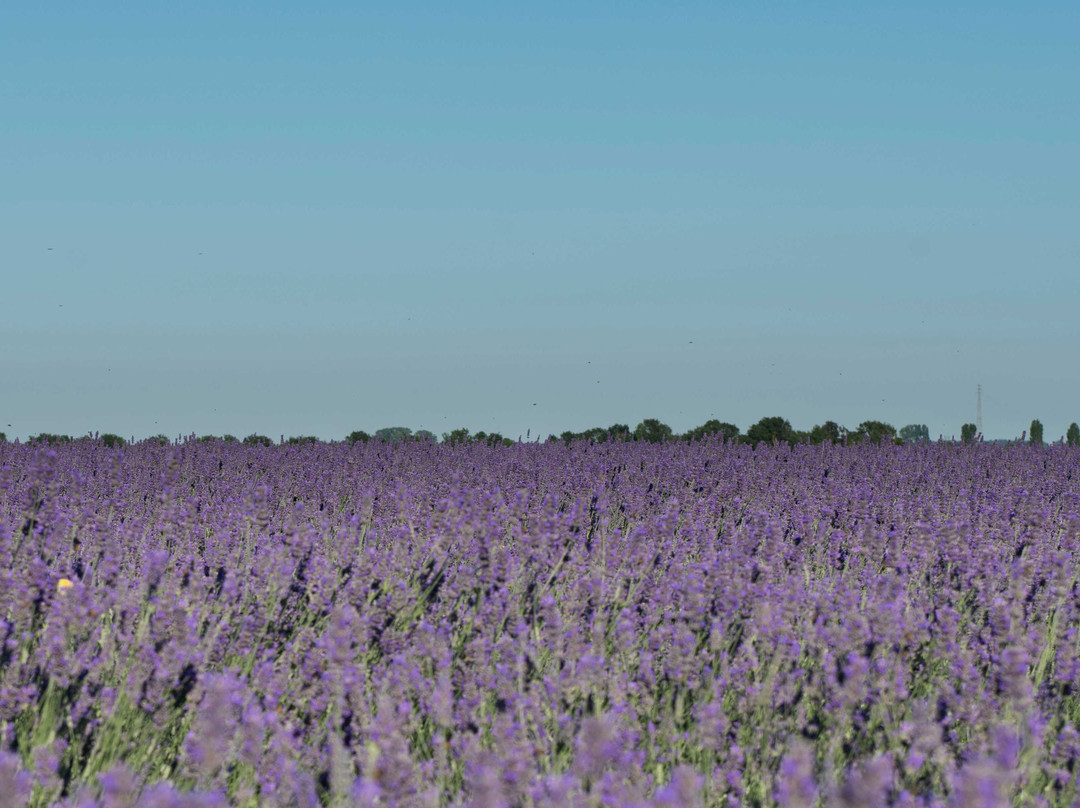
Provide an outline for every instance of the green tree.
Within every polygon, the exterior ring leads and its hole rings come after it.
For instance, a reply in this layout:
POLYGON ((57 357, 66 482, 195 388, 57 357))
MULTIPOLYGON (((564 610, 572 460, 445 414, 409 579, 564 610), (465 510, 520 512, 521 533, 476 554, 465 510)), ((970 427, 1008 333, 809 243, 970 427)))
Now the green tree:
POLYGON ((795 432, 787 419, 777 416, 763 418, 746 431, 745 441, 754 445, 763 442, 771 443, 782 442, 794 442, 796 438, 795 432))
POLYGON ((444 443, 448 443, 452 446, 471 443, 470 433, 468 429, 464 428, 460 428, 454 430, 449 433, 444 433, 442 437, 444 443))
POLYGON ((365 431, 361 430, 357 430, 352 432, 346 437, 346 441, 350 443, 363 442, 365 443, 371 440, 371 435, 365 431))
POLYGON ((286 444, 311 444, 318 443, 319 439, 315 436, 293 436, 286 440, 286 444))
POLYGON ((608 427, 606 431, 610 440, 617 441, 630 441, 633 437, 632 432, 627 424, 616 423, 608 427))
MULTIPOLYGON (((145 439, 148 441, 154 442, 159 445, 166 446, 171 444, 171 440, 163 434, 158 434, 145 439)), ((106 436, 102 434, 101 439, 104 440, 106 436)), ((122 444, 122 438, 121 440, 121 446, 122 444)))
POLYGON ((388 427, 377 430, 374 437, 379 441, 393 443, 398 443, 408 439, 412 434, 412 430, 407 427, 402 427, 388 427))
POLYGON ((809 442, 816 445, 828 441, 834 444, 839 444, 842 439, 842 428, 835 422, 830 420, 820 425, 815 425, 810 431, 808 435, 809 442))
POLYGON ((961 428, 961 439, 963 443, 971 443, 975 441, 977 426, 972 423, 964 423, 961 428))
POLYGON ((1043 425, 1037 418, 1031 422, 1029 439, 1032 444, 1041 445, 1043 442, 1043 425))
POLYGON ((644 420, 635 427, 633 435, 634 439, 654 443, 660 443, 671 439, 672 433, 671 427, 654 418, 644 419, 644 420))
POLYGON ((204 435, 196 439, 200 442, 211 442, 219 440, 218 436, 210 435, 204 435))
POLYGON ((1068 428, 1066 435, 1066 443, 1071 446, 1075 446, 1080 445, 1080 426, 1073 421, 1068 428))
POLYGON ((905 442, 929 442, 930 438, 927 425, 914 424, 910 424, 901 428, 897 436, 905 442))
POLYGON ((600 427, 595 427, 576 434, 580 439, 588 441, 593 444, 606 442, 608 438, 608 431, 600 427))
POLYGON ((884 440, 892 440, 897 432, 892 425, 883 422, 871 420, 862 422, 855 431, 873 443, 880 443, 884 440))
POLYGON ((438 439, 436 435, 430 431, 421 429, 412 434, 412 439, 418 441, 435 443, 438 439))
POLYGON ((40 433, 40 434, 29 438, 29 442, 35 443, 58 444, 69 443, 73 441, 70 435, 66 435, 47 433, 40 433))
POLYGON ((0 432, 0 443, 5 443, 7 442, 7 438, 6 433, 2 432, 0 432))
POLYGON ((483 443, 489 446, 496 447, 494 446, 512 445, 513 441, 505 438, 499 433, 488 433, 481 431, 474 436, 474 442, 479 443, 483 443))
POLYGON ((243 443, 246 445, 260 445, 269 447, 273 445, 272 439, 266 436, 253 433, 244 438, 243 443))
POLYGON ((559 439, 561 440, 568 446, 575 441, 584 441, 592 444, 605 442, 608 438, 608 431, 600 427, 593 427, 580 432, 574 432, 570 430, 566 430, 559 435, 559 439))
POLYGON ((711 436, 720 436, 725 441, 738 439, 739 434, 739 430, 736 425, 714 419, 710 419, 703 424, 690 430, 682 436, 684 440, 690 441, 701 440, 711 436))
POLYGON ((227 444, 233 443, 237 443, 238 439, 234 436, 230 434, 225 434, 222 438, 223 442, 227 444))

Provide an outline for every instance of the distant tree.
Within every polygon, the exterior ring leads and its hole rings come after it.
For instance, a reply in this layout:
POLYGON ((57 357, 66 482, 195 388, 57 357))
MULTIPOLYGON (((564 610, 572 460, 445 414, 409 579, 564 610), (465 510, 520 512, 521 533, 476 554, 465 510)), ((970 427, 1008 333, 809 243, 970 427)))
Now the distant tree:
POLYGON ((633 435, 634 440, 639 440, 654 443, 664 442, 671 439, 672 433, 671 427, 654 418, 644 419, 644 420, 635 427, 633 435))
MULTIPOLYGON (((171 440, 163 434, 158 434, 145 439, 159 445, 166 446, 171 444, 171 440)), ((103 435, 100 437, 104 440, 105 436, 103 435)))
POLYGON ((6 433, 2 432, 0 432, 0 443, 5 443, 7 442, 7 438, 6 433))
POLYGON ((606 431, 610 440, 617 441, 628 441, 632 439, 633 435, 628 425, 616 423, 608 427, 606 431))
POLYGON ((286 444, 311 444, 318 443, 319 439, 315 436, 295 436, 287 439, 286 444))
POLYGON ((471 443, 470 433, 468 429, 464 428, 460 428, 454 430, 449 433, 444 433, 442 437, 444 443, 448 443, 452 446, 471 443))
POLYGON ((880 443, 884 440, 892 440, 896 433, 895 428, 891 425, 883 422, 870 420, 862 422, 857 429, 856 432, 864 437, 872 443, 880 443))
POLYGON ((1030 441, 1032 444, 1041 445, 1043 442, 1043 425, 1037 418, 1031 422, 1030 431, 1030 441))
POLYGON ((244 438, 243 443, 246 445, 261 445, 269 447, 273 445, 272 439, 267 436, 254 433, 244 438))
POLYGON ((690 441, 701 440, 710 436, 720 436, 724 441, 737 439, 739 435, 739 430, 737 426, 733 424, 720 421, 716 419, 710 419, 703 424, 690 430, 682 436, 684 440, 690 441))
POLYGON ((834 444, 839 444, 842 439, 842 434, 841 427, 835 422, 830 420, 820 425, 815 425, 808 434, 808 439, 811 444, 820 444, 828 441, 834 444))
POLYGON ((899 430, 898 437, 905 442, 929 442, 930 438, 927 425, 913 424, 908 424, 899 430))
POLYGON ((29 442, 35 443, 58 444, 69 443, 73 441, 70 435, 65 435, 46 433, 40 433, 40 434, 29 438, 29 442))
POLYGON ((964 443, 971 443, 975 441, 977 428, 975 424, 971 423, 964 423, 961 428, 961 441, 964 443))
POLYGON ((438 439, 435 434, 427 430, 419 430, 412 434, 412 439, 416 441, 436 443, 438 439))
POLYGON ((225 434, 222 438, 223 442, 227 444, 232 443, 238 442, 238 439, 234 436, 230 434, 225 434))
POLYGON ((1080 445, 1080 426, 1073 421, 1068 428, 1066 435, 1066 443, 1071 446, 1075 446, 1080 445))
POLYGON ((363 442, 365 443, 371 440, 371 434, 361 430, 357 430, 352 432, 346 437, 346 441, 350 443, 363 442))
POLYGON ((219 440, 218 436, 210 435, 204 435, 197 438, 197 442, 211 442, 219 440))
POLYGON ((770 443, 781 442, 794 442, 796 435, 790 423, 784 418, 778 416, 763 418, 747 430, 744 441, 756 445, 762 442, 770 443))
POLYGON ((475 437, 475 442, 482 442, 489 446, 493 447, 507 445, 512 445, 513 442, 506 443, 507 439, 497 432, 488 434, 483 432, 478 432, 475 437))
POLYGON ((375 434, 375 439, 383 442, 398 443, 408 439, 412 434, 412 430, 407 427, 402 427, 388 427, 377 430, 375 434))

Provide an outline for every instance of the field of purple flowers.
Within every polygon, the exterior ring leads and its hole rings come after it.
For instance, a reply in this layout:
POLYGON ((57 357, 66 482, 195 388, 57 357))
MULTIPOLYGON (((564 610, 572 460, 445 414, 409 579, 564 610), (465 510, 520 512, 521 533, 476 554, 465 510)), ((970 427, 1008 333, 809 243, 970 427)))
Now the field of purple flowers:
POLYGON ((1080 452, 1061 446, 955 444, 767 447, 715 443, 485 446, 324 444, 267 447, 192 441, 168 447, 149 442, 116 449, 88 439, 62 447, 0 444, 0 794, 3 806, 433 806, 496 808, 680 806, 1077 806, 1080 748, 1080 452))

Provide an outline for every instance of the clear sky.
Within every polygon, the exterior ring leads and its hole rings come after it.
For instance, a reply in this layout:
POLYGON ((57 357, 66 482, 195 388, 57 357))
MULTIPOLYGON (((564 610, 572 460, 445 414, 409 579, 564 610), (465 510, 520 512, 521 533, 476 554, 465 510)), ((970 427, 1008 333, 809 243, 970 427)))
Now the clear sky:
POLYGON ((37 432, 151 434, 314 434, 326 439, 397 424, 441 433, 460 426, 518 437, 657 417, 680 432, 714 417, 745 428, 764 416, 781 415, 802 429, 824 421, 922 423, 947 438, 975 419, 976 385, 983 384, 984 433, 1013 438, 1040 417, 1051 440, 1080 418, 1080 3, 1070 2, 552 2, 260 2, 118 3, 14 3, 0 18, 0 431, 21 439, 37 432))

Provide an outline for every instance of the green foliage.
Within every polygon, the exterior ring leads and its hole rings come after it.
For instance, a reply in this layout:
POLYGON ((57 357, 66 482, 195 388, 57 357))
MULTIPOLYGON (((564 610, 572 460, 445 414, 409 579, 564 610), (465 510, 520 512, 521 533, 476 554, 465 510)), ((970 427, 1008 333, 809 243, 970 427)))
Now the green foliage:
POLYGON ((872 420, 862 422, 855 431, 872 443, 878 444, 886 440, 890 441, 896 436, 896 430, 892 425, 879 421, 872 420))
POLYGON ((484 443, 490 446, 512 446, 514 442, 498 433, 493 433, 489 434, 481 430, 472 437, 472 442, 479 443, 484 443))
POLYGON ((1074 446, 1080 445, 1080 426, 1074 422, 1069 426, 1065 436, 1067 445, 1074 446))
POLYGON ((1037 418, 1031 422, 1029 439, 1032 444, 1039 445, 1043 444, 1043 425, 1037 418))
POLYGON ((460 428, 454 430, 449 433, 444 433, 442 437, 444 443, 448 443, 452 446, 471 443, 470 433, 468 429, 464 428, 460 428))
POLYGON ((585 441, 592 444, 603 443, 609 440, 627 441, 633 439, 633 435, 626 424, 616 424, 607 428, 595 427, 579 432, 565 431, 558 437, 567 445, 575 441, 585 441))
POLYGON ((204 435, 196 439, 199 442, 212 442, 221 439, 216 436, 212 435, 204 435))
POLYGON ((964 443, 973 443, 976 437, 976 425, 972 423, 964 423, 961 428, 961 441, 964 443))
POLYGON ((315 436, 294 436, 288 438, 286 441, 287 444, 314 444, 319 442, 319 439, 315 436))
POLYGON ((656 443, 666 442, 672 438, 672 429, 667 425, 654 418, 649 418, 644 420, 635 427, 633 434, 634 440, 656 443))
POLYGON ((586 440, 592 443, 602 443, 607 441, 609 436, 608 430, 600 427, 594 427, 579 433, 574 434, 576 439, 586 440))
POLYGON ((412 434, 412 439, 418 441, 435 443, 438 439, 434 433, 427 430, 419 430, 412 434))
POLYGON ((111 433, 105 433, 100 435, 100 439, 108 448, 119 448, 125 446, 125 441, 121 436, 111 433))
POLYGON ((374 437, 381 442, 398 443, 408 439, 412 434, 411 428, 398 426, 399 427, 389 427, 380 429, 376 431, 374 437))
MULTIPOLYGON (((164 434, 158 434, 145 439, 148 441, 155 442, 160 445, 165 446, 170 445, 172 441, 164 434)), ((102 439, 106 438, 102 435, 102 439)))
POLYGON ((222 438, 223 442, 227 443, 235 443, 239 440, 236 437, 230 434, 225 434, 222 438))
POLYGON ((733 424, 725 422, 721 422, 716 419, 710 419, 703 424, 688 431, 682 436, 684 440, 688 441, 701 440, 707 437, 716 436, 720 436, 724 441, 735 440, 739 437, 739 430, 737 426, 733 424))
POLYGON ((0 443, 5 443, 7 442, 7 438, 6 433, 2 432, 0 432, 0 443))
POLYGON ((366 443, 371 440, 371 435, 365 431, 361 430, 357 430, 352 432, 346 437, 346 441, 350 443, 362 442, 366 443))
POLYGON ((28 439, 30 443, 43 443, 51 445, 69 443, 73 441, 70 435, 62 435, 47 433, 41 433, 28 439))
POLYGON ((254 433, 244 438, 243 443, 246 445, 253 445, 272 446, 273 442, 269 437, 254 433))
POLYGON ((930 438, 927 425, 914 424, 910 424, 901 428, 897 436, 905 442, 929 442, 930 438))
POLYGON ((828 441, 834 444, 839 444, 842 439, 842 428, 835 422, 830 420, 820 425, 815 425, 810 431, 807 436, 809 442, 816 445, 828 441))
POLYGON ((748 429, 744 441, 756 445, 762 442, 770 443, 783 442, 794 442, 797 436, 788 420, 778 416, 763 418, 748 429))

